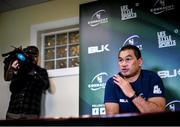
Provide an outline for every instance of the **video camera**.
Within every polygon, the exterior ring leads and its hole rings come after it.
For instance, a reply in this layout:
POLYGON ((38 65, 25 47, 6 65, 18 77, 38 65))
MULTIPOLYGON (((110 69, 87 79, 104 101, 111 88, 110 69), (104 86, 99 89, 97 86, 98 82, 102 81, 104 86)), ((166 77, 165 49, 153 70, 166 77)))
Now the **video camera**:
POLYGON ((23 51, 22 46, 21 46, 17 48, 15 47, 13 47, 14 49, 15 50, 2 54, 2 57, 6 57, 5 58, 3 62, 5 65, 9 66, 9 64, 13 61, 18 60, 18 61, 20 64, 21 66, 23 63, 27 63, 25 64, 29 63, 33 63, 33 59, 29 57, 29 55, 23 51))

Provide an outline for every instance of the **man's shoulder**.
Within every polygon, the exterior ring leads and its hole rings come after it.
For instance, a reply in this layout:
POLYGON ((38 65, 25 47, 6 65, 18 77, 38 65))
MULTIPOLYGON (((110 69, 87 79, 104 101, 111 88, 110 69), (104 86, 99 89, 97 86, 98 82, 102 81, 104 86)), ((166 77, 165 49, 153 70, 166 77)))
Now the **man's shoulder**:
POLYGON ((35 69, 42 72, 46 72, 48 71, 44 68, 38 65, 37 64, 35 68, 37 68, 35 69))
POLYGON ((143 70, 141 71, 145 74, 156 74, 154 71, 150 70, 141 69, 143 70))
POLYGON ((112 84, 114 84, 113 80, 113 76, 111 77, 108 79, 107 78, 106 85, 108 85, 112 86, 112 84))
POLYGON ((151 70, 142 70, 142 74, 146 77, 146 76, 150 77, 154 77, 159 78, 158 74, 155 72, 151 70))
POLYGON ((107 81, 113 81, 113 76, 112 76, 110 77, 109 77, 107 81))

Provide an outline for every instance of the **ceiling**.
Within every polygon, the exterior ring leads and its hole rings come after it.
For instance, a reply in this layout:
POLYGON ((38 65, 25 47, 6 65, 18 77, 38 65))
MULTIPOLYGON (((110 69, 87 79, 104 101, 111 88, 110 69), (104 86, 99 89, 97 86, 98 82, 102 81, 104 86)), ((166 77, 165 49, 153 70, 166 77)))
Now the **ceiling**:
POLYGON ((51 0, 0 0, 0 13, 1 13, 17 9, 25 7, 34 5, 49 1, 51 0))

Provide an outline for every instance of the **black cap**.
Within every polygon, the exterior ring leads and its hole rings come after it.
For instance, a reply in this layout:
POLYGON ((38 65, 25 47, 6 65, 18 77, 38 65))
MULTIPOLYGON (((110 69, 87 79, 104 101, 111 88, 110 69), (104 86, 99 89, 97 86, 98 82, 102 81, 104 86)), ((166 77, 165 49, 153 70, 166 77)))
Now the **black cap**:
POLYGON ((37 47, 35 46, 29 46, 23 49, 24 53, 28 54, 29 55, 38 56, 39 55, 39 51, 37 47))

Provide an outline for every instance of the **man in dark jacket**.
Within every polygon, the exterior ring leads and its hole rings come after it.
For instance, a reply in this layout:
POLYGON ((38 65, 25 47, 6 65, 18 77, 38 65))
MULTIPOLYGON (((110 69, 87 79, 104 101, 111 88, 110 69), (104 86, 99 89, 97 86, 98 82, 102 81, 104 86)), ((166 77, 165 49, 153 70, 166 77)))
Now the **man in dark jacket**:
POLYGON ((10 85, 10 89, 11 95, 8 109, 6 117, 6 119, 26 119, 37 118, 40 116, 41 104, 42 95, 49 87, 49 80, 48 75, 46 69, 44 69, 37 65, 38 61, 39 51, 37 47, 33 46, 27 46, 29 47, 23 49, 23 51, 26 56, 26 60, 22 62, 17 59, 10 62, 10 64, 4 66, 4 77, 5 81, 11 81, 10 85))

